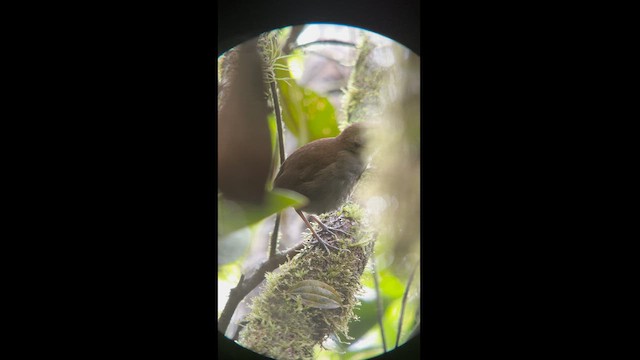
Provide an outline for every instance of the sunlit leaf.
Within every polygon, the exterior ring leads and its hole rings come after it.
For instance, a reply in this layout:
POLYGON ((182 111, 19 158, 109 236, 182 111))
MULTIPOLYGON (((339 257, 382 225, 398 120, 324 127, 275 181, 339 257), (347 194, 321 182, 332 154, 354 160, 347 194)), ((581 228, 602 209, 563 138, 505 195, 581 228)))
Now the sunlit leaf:
POLYGON ((383 296, 393 298, 399 298, 403 296, 404 289, 405 287, 405 283, 401 281, 390 270, 384 270, 379 273, 380 277, 380 289, 383 294, 383 296))
POLYGON ((271 136, 272 153, 274 151, 275 151, 276 147, 277 137, 277 129, 276 118, 274 114, 270 114, 268 118, 268 123, 271 136))
POLYGON ((283 189, 274 189, 266 193, 265 201, 263 205, 255 205, 231 201, 221 197, 218 202, 218 224, 219 236, 224 236, 234 231, 255 223, 282 210, 292 206, 302 205, 307 203, 308 199, 302 195, 295 192, 283 189))
POLYGON ((297 80, 301 77, 303 73, 304 61, 304 57, 302 51, 294 51, 291 57, 288 58, 288 67, 290 71, 293 78, 297 80))
POLYGON ((236 285, 242 274, 241 266, 237 263, 229 263, 218 267, 218 281, 224 281, 232 283, 234 285, 236 285))

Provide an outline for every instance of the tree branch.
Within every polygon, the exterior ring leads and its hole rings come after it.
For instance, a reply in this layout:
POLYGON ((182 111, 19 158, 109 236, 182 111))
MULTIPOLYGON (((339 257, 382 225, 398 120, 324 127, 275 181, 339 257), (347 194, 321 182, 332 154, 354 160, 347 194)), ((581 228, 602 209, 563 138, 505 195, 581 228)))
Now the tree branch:
POLYGON ((224 334, 227 329, 234 312, 238 305, 244 298, 247 294, 260 284, 264 279, 266 273, 274 270, 286 262, 288 258, 296 255, 304 246, 304 242, 302 242, 293 248, 285 252, 276 255, 263 262, 256 272, 250 277, 246 279, 243 274, 236 287, 230 290, 229 298, 218 321, 218 329, 224 334))
POLYGON ((280 163, 281 166, 284 162, 285 158, 284 147, 283 133, 282 126, 282 119, 279 105, 279 101, 277 91, 276 82, 274 81, 270 83, 270 87, 272 95, 274 110, 276 118, 276 122, 278 134, 279 147, 280 163))
POLYGON ((349 42, 342 41, 338 40, 319 40, 315 41, 303 44, 300 44, 292 48, 301 48, 310 46, 315 45, 334 45, 347 46, 356 48, 356 44, 349 42))
MULTIPOLYGON (((330 239, 340 249, 329 253, 319 244, 305 246, 299 254, 295 256, 265 280, 264 290, 252 300, 251 311, 244 320, 248 321, 239 335, 238 344, 255 352, 271 358, 286 359, 312 359, 316 345, 321 345, 332 333, 339 339, 341 335, 348 337, 348 323, 357 317, 354 310, 359 302, 356 296, 360 288, 360 281, 367 262, 373 252, 374 242, 372 231, 362 226, 360 216, 363 210, 355 204, 343 206, 339 216, 337 211, 329 214, 325 224, 345 232, 339 232, 334 236, 326 232, 326 238, 330 239), (309 289, 309 284, 302 286, 301 281, 315 281, 309 289), (325 298, 327 290, 332 294, 325 298), (314 299, 309 299, 306 295, 310 295, 314 299), (329 304, 323 300, 330 300, 329 304)), ((311 236, 307 235, 304 241, 312 241, 311 236)))
POLYGON ((274 227, 270 243, 269 254, 269 259, 270 259, 276 255, 277 242, 279 227, 280 222, 281 218, 281 212, 278 212, 276 216, 274 227))

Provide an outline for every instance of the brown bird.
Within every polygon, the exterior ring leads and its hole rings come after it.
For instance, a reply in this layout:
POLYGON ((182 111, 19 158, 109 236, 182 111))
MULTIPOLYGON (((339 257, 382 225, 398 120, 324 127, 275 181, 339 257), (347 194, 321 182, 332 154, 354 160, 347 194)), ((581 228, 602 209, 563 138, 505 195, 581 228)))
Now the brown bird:
MULTIPOLYGON (((370 127, 368 123, 360 122, 351 125, 344 130, 337 137, 319 139, 302 146, 290 155, 282 165, 274 181, 274 187, 292 190, 306 196, 309 200, 308 204, 295 210, 305 223, 316 239, 322 243, 328 251, 327 245, 336 248, 322 240, 313 229, 301 210, 314 214, 320 214, 334 210, 344 203, 367 166, 363 158, 363 152, 365 144, 365 133, 370 127)), ((331 233, 330 228, 325 225, 315 216, 309 217, 318 223, 324 230, 331 233)))

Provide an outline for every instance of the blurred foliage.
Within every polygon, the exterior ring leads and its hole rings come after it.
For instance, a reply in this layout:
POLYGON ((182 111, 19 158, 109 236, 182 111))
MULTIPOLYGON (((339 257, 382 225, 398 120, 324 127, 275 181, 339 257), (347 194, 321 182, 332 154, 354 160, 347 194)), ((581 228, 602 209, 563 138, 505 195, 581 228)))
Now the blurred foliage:
POLYGON ((396 62, 387 74, 389 85, 382 93, 381 99, 384 103, 384 111, 380 123, 380 130, 374 139, 378 150, 374 158, 376 181, 372 182, 368 190, 368 197, 377 197, 382 201, 377 215, 381 238, 388 239, 389 252, 393 255, 392 267, 398 272, 408 274, 412 265, 418 260, 420 252, 420 169, 421 165, 420 142, 420 69, 419 58, 403 47, 395 43, 390 46, 396 62))
POLYGON ((371 300, 361 300, 361 305, 355 311, 356 315, 359 317, 359 321, 351 322, 349 329, 349 335, 356 339, 360 338, 365 334, 373 327, 377 324, 377 304, 375 299, 371 300))
POLYGON ((218 265, 218 280, 224 281, 235 286, 242 275, 238 261, 238 260, 222 265, 218 265))
POLYGON ((222 310, 228 299, 229 294, 229 290, 236 286, 242 274, 241 267, 241 257, 232 262, 224 264, 218 264, 218 271, 217 275, 218 283, 218 307, 217 312, 220 317, 222 310))
POLYGON ((270 131, 271 137, 272 152, 276 150, 277 142, 277 129, 276 118, 274 114, 273 113, 268 116, 268 123, 270 131))
MULTIPOLYGON (((384 45, 386 51, 381 51, 373 36, 358 46, 360 53, 354 73, 351 78, 343 109, 351 119, 366 119, 379 125, 371 140, 375 145, 370 169, 363 176, 354 195, 361 203, 366 204, 368 219, 379 231, 375 253, 383 312, 382 318, 387 351, 392 351, 395 346, 402 306, 402 300, 410 273, 420 256, 420 149, 419 58, 401 46, 395 43, 384 45), (393 57, 393 61, 384 61, 375 54, 387 53, 393 57)), ((375 297, 363 297, 361 307, 355 311, 361 321, 350 323, 350 335, 356 338, 351 346, 339 346, 340 351, 319 351, 319 359, 365 359, 384 353, 375 297)), ((419 320, 420 286, 419 274, 416 274, 409 293, 404 314, 399 345, 407 341, 419 320)), ((366 273, 361 282, 372 293, 375 288, 372 273, 366 273)))
MULTIPOLYGON (((388 350, 394 349, 398 330, 398 325, 402 304, 402 299, 396 299, 386 307, 383 319, 383 323, 388 350)), ((415 322, 415 317, 411 316, 407 316, 415 313, 416 309, 416 304, 412 302, 408 302, 405 311, 405 315, 403 319, 402 330, 402 334, 406 337, 401 337, 400 345, 402 344, 412 328, 415 322)))
POLYGON ((218 244, 218 265, 223 265, 234 261, 244 254, 249 247, 252 236, 252 234, 249 227, 242 227, 241 229, 231 232, 224 236, 219 237, 218 244))
POLYGON ((265 201, 263 205, 256 205, 228 200, 220 196, 218 200, 218 228, 219 236, 225 236, 232 232, 255 223, 281 211, 289 207, 306 204, 307 198, 295 192, 282 189, 274 189, 266 193, 265 201))
POLYGON ((402 297, 405 285, 397 276, 392 273, 388 268, 380 272, 380 289, 384 297, 393 298, 398 298, 402 297))

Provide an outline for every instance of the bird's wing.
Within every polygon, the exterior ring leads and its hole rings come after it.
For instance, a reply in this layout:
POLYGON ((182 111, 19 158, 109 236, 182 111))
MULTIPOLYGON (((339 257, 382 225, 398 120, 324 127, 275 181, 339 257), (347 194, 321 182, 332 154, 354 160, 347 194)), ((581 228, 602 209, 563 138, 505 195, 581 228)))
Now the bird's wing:
POLYGON ((275 182, 277 186, 295 190, 296 186, 312 180, 321 170, 326 168, 332 164, 335 160, 335 154, 332 153, 331 147, 327 148, 325 142, 334 139, 320 139, 297 150, 289 156, 277 175, 275 182), (301 157, 305 157, 303 161, 299 161, 301 157), (323 148, 323 150, 318 151, 318 148, 323 148))

